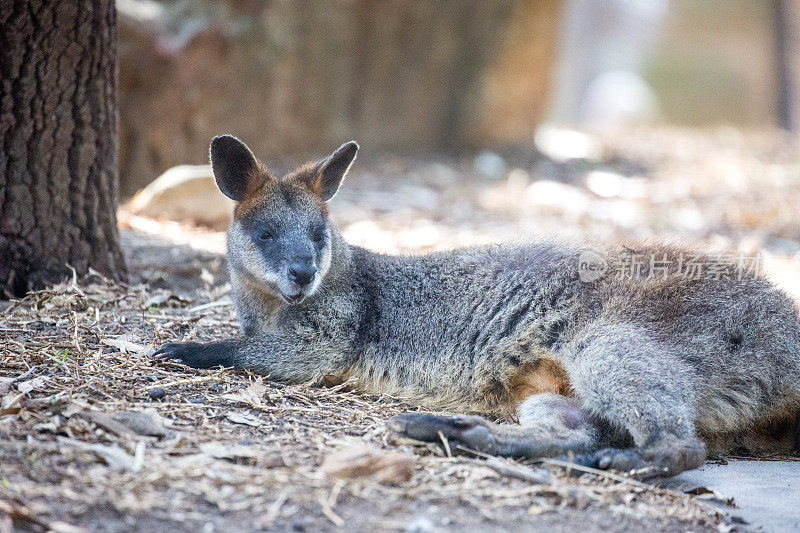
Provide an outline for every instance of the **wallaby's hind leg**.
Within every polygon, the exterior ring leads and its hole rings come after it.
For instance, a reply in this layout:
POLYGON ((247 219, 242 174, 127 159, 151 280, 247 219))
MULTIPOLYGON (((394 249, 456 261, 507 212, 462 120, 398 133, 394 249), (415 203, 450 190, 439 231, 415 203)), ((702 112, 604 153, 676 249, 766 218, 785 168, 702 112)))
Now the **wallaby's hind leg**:
POLYGON ((631 324, 613 323, 592 325, 573 342, 563 357, 576 399, 550 394, 531 396, 520 408, 520 425, 495 424, 475 416, 438 416, 422 413, 406 413, 392 420, 389 426, 410 437, 431 442, 440 442, 440 434, 449 440, 451 449, 458 445, 492 454, 524 458, 553 457, 571 452, 567 459, 584 466, 628 472, 634 469, 639 478, 670 476, 702 465, 706 455, 704 443, 696 436, 693 403, 697 377, 677 353, 678 348, 659 342, 644 329, 631 324), (611 442, 620 443, 620 433, 632 440, 636 448, 598 448, 611 442))
POLYGON ((529 397, 519 408, 520 425, 494 423, 477 416, 462 415, 442 416, 425 413, 406 413, 389 420, 389 426, 404 435, 421 441, 440 442, 442 437, 446 438, 451 449, 456 449, 458 445, 488 454, 522 458, 555 457, 569 452, 584 453, 597 449, 598 429, 576 399, 550 393, 545 393, 529 397))
POLYGON ((706 456, 704 443, 698 438, 695 428, 694 393, 698 386, 696 382, 697 376, 678 354, 679 347, 667 345, 657 340, 642 327, 623 323, 610 323, 591 326, 572 345, 567 358, 567 367, 572 387, 581 399, 583 407, 613 427, 627 430, 634 442, 636 449, 608 449, 574 457, 576 463, 603 469, 609 468, 622 471, 639 470, 639 477, 670 476, 702 465, 706 456))

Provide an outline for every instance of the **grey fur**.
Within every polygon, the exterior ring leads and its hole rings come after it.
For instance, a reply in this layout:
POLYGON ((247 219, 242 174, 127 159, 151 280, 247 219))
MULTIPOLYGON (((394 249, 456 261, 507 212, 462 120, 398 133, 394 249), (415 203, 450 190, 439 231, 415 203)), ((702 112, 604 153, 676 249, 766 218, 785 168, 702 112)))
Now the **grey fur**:
MULTIPOLYGON (((197 366, 229 364, 295 383, 326 377, 353 381, 364 392, 388 393, 427 407, 513 419, 517 411, 522 425, 497 424, 478 417, 435 417, 413 413, 392 420, 391 427, 409 435, 438 441, 438 431, 464 446, 509 456, 555 456, 574 451, 585 464, 605 468, 641 468, 646 475, 671 475, 703 463, 706 444, 718 452, 744 446, 754 453, 786 448, 786 434, 794 431, 800 404, 800 321, 795 303, 765 280, 751 274, 740 279, 689 279, 674 268, 658 277, 645 268, 630 279, 609 275, 584 283, 578 275, 578 260, 585 247, 556 241, 496 245, 417 256, 387 256, 349 245, 325 216, 328 239, 321 257, 327 257, 317 285, 295 306, 283 302, 276 293, 275 278, 281 274, 260 259, 243 259, 251 246, 238 218, 231 227, 228 241, 233 294, 244 336, 218 345, 167 345, 161 353, 197 366)), ((284 223, 295 228, 326 210, 316 205, 311 191, 290 190, 300 196, 282 204, 275 199, 281 187, 309 181, 297 177, 313 165, 278 181, 252 201, 247 216, 266 216, 260 209, 285 210, 284 223)), ((678 260, 682 250, 663 246, 642 246, 635 251, 678 260)), ((596 248, 613 262, 630 248, 596 248)))

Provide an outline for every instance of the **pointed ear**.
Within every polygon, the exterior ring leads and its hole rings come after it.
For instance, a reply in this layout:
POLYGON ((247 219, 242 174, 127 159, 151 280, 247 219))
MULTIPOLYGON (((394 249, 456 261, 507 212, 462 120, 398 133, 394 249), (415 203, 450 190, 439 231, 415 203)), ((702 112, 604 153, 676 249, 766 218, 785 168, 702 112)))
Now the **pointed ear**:
POLYGON ((318 168, 318 173, 311 185, 311 189, 325 201, 330 200, 336 193, 341 183, 356 157, 359 146, 355 141, 351 141, 344 144, 326 159, 321 162, 318 168))
POLYGON ((244 198, 247 190, 255 185, 252 180, 258 179, 260 165, 251 151, 242 141, 231 135, 223 135, 213 138, 210 147, 210 156, 213 173, 217 184, 222 193, 240 203, 244 198))

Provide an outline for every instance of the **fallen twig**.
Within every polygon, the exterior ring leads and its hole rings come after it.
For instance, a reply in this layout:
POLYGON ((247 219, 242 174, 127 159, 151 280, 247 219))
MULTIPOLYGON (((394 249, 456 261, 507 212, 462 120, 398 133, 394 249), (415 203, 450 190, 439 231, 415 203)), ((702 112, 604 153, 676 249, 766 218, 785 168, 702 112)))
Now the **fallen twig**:
POLYGON ((473 454, 483 459, 480 464, 488 467, 500 474, 503 475, 520 479, 529 483, 538 484, 547 483, 551 481, 549 473, 542 469, 534 469, 502 460, 496 457, 459 445, 455 448, 473 454))

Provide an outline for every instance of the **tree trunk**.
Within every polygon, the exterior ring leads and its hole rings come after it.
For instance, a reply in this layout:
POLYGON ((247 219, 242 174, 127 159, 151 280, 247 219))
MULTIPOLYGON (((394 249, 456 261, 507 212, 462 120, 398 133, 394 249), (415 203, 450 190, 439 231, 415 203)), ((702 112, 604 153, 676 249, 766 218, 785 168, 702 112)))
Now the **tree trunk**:
POLYGON ((0 294, 20 296, 26 292, 64 279, 71 265, 79 274, 86 273, 90 267, 111 277, 125 277, 125 269, 116 223, 117 190, 116 15, 114 0, 73 0, 69 1, 1 0, 0 5, 0 238, 0 294))
POLYGON ((773 26, 775 45, 775 54, 778 125, 784 129, 796 132, 800 127, 800 91, 797 86, 800 81, 800 62, 797 55, 800 50, 800 2, 796 0, 775 0, 773 4, 773 26))

